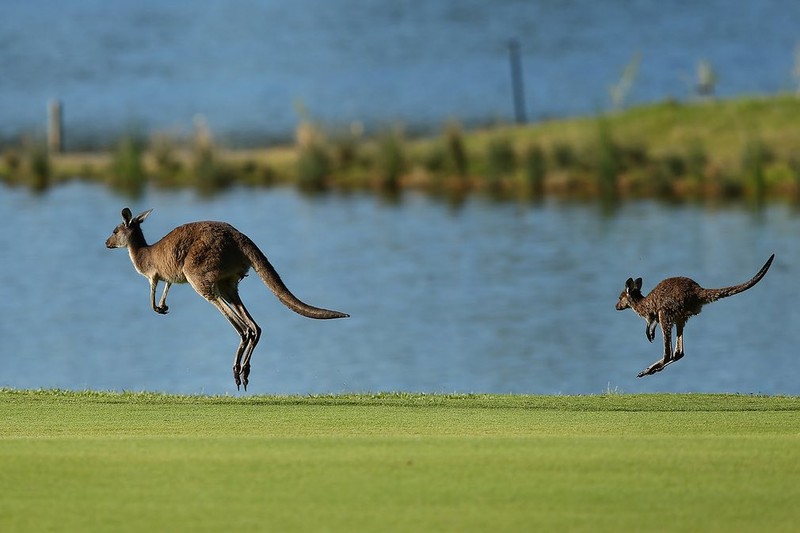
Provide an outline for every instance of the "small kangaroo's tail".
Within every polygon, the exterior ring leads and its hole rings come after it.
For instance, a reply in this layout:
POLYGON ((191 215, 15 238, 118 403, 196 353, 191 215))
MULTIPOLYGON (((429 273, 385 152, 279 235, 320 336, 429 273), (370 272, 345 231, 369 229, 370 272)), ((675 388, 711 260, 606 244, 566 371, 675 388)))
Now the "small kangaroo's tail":
POLYGON ((284 305, 293 311, 308 318, 323 319, 346 318, 348 314, 316 307, 305 303, 295 296, 286 286, 277 272, 260 249, 247 237, 242 234, 244 238, 241 247, 242 251, 249 260, 256 272, 262 280, 284 305))
POLYGON ((740 293, 754 286, 764 277, 771 265, 775 256, 773 253, 765 264, 753 278, 746 282, 738 285, 716 289, 704 289, 704 295, 707 303, 713 302, 720 299, 740 293))

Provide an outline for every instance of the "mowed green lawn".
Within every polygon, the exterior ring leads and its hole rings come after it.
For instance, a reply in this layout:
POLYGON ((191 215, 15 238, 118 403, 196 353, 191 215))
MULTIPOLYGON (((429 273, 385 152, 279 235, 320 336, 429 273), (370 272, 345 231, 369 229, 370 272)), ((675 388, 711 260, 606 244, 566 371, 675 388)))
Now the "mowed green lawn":
POLYGON ((723 395, 474 396, 418 395, 357 395, 314 397, 222 397, 0 390, 0 531, 582 531, 796 531, 800 520, 800 398, 723 395))

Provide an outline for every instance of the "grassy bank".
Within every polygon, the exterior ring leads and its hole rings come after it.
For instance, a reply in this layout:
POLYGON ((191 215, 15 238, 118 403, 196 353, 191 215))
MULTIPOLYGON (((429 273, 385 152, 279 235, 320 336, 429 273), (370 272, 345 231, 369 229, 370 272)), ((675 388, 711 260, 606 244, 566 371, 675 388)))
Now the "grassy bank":
POLYGON ((147 184, 159 187, 191 187, 207 195, 232 185, 263 186, 290 184, 309 191, 368 189, 391 194, 410 188, 451 195, 479 192, 501 197, 526 198, 549 196, 597 198, 656 197, 686 199, 750 198, 759 201, 770 198, 800 198, 800 157, 795 154, 800 142, 800 99, 790 94, 768 97, 691 103, 665 102, 597 116, 547 121, 525 126, 503 126, 467 132, 454 123, 444 126, 440 135, 408 139, 399 128, 365 137, 359 128, 331 131, 309 122, 300 125, 293 145, 251 150, 233 150, 215 143, 209 130, 201 130, 191 139, 176 139, 160 133, 149 139, 133 136, 120 139, 108 153, 72 153, 51 155, 34 141, 6 148, 0 166, 0 178, 11 184, 24 184, 36 190, 76 177, 103 182, 129 195, 139 195, 147 184))
POLYGON ((219 397, 0 390, 0 529, 5 531, 80 530, 262 530, 401 531, 618 530, 792 531, 800 517, 796 502, 800 494, 800 398, 759 397, 731 395, 467 396, 393 394, 308 397, 219 397))

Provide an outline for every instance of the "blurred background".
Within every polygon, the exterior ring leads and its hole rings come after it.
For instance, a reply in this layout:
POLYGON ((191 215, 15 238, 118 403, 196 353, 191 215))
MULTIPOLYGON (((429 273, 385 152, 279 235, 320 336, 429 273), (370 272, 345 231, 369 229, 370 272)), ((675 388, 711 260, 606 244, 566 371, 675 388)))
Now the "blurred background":
POLYGON ((379 391, 580 394, 662 391, 800 394, 794 362, 798 341, 797 278, 800 183, 800 99, 800 4, 788 0, 683 2, 632 1, 407 1, 387 3, 354 0, 115 2, 6 1, 0 24, 0 236, 0 387, 234 393, 230 369, 238 338, 220 314, 185 285, 171 289, 167 317, 150 311, 147 281, 134 271, 126 252, 103 247, 126 205, 136 212, 155 208, 143 227, 150 243, 188 220, 228 220, 262 247, 293 292, 308 303, 351 313, 346 321, 312 321, 290 313, 252 275, 241 283, 242 298, 265 332, 255 352, 249 392, 298 394, 379 391), (613 309, 626 277, 643 277, 645 292, 666 276, 685 275, 710 288, 740 283, 753 276, 772 252, 778 258, 756 288, 707 307, 686 329, 686 358, 656 376, 637 380, 636 374, 661 356, 661 336, 648 344, 640 317, 613 309))

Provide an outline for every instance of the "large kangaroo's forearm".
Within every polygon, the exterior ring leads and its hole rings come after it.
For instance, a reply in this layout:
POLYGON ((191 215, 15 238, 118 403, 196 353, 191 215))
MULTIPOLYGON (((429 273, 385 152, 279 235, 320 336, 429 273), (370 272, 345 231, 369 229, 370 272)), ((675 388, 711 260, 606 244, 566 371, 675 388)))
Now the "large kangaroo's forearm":
POLYGON ((171 287, 171 283, 166 281, 164 289, 158 305, 156 305, 155 298, 158 282, 158 278, 150 278, 150 301, 153 311, 159 314, 167 314, 169 308, 166 304, 166 300, 169 289, 171 287))

